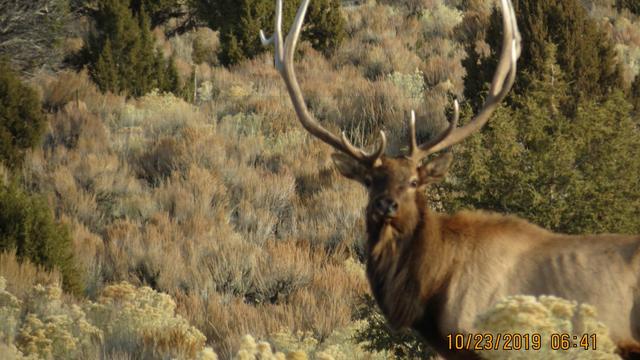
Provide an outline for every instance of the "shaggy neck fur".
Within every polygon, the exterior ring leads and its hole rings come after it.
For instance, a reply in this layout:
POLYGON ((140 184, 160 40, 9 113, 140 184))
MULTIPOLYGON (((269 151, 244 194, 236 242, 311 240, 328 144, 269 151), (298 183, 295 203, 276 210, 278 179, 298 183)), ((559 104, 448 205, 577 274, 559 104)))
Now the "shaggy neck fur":
POLYGON ((429 302, 443 286, 449 275, 446 271, 448 261, 442 257, 444 243, 441 234, 440 215, 428 210, 425 195, 416 193, 416 213, 412 216, 388 222, 376 218, 371 209, 367 210, 368 255, 367 272, 374 296, 392 326, 398 328, 411 326, 424 316, 425 308, 429 308, 429 302))

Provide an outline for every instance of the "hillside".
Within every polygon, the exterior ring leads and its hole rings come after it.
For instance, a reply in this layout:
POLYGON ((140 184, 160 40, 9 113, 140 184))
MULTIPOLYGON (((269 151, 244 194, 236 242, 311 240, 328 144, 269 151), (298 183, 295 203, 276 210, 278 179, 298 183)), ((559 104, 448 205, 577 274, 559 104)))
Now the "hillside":
MULTIPOLYGON (((225 68, 216 56, 221 49, 219 33, 202 25, 181 34, 166 34, 171 24, 163 23, 151 33, 164 60, 173 62, 183 94, 155 89, 137 98, 99 89, 89 67, 47 66, 21 74, 22 81, 37 90, 47 120, 41 141, 27 152, 19 168, 0 163, 0 185, 4 192, 19 191, 17 199, 38 198, 56 223, 67 227, 80 291, 60 293, 61 269, 36 267, 2 242, 0 237, 0 307, 0 319, 14 319, 0 326, 0 352, 56 358, 101 356, 108 359, 187 357, 198 358, 250 358, 267 346, 252 339, 266 340, 280 353, 304 352, 312 358, 371 359, 429 354, 409 333, 407 343, 388 343, 374 351, 375 338, 359 343, 353 337, 370 328, 377 313, 372 309, 361 319, 355 319, 370 290, 364 272, 364 209, 368 199, 364 188, 338 175, 330 160, 332 149, 307 134, 298 122, 282 80, 274 68, 270 52, 225 68), (79 319, 87 322, 81 331, 68 324, 79 319), (117 325, 130 337, 113 335, 117 325), (59 339, 75 340, 73 347, 59 339), (25 314, 37 313, 38 322, 25 314)), ((625 85, 600 99, 585 99, 572 114, 554 110, 565 105, 562 71, 531 80, 532 85, 499 110, 488 131, 456 150, 457 165, 451 180, 433 190, 436 208, 446 211, 474 207, 519 214, 551 229, 569 232, 640 232, 640 222, 634 214, 640 204, 640 187, 634 171, 640 169, 640 121, 633 91, 640 69, 640 17, 605 1, 583 1, 590 14, 613 39, 625 85), (507 183, 519 181, 534 188, 504 194, 507 183), (544 125, 526 117, 532 114, 547 115, 544 125), (551 167, 559 183, 547 186, 551 167), (614 209, 609 217, 600 215, 605 208, 614 209), (551 200, 543 200, 554 190, 559 195, 551 200)), ((357 144, 369 145, 381 128, 388 134, 390 153, 398 153, 405 145, 407 115, 414 108, 418 114, 418 136, 428 138, 443 128, 454 97, 462 100, 465 120, 473 112, 464 95, 464 63, 469 36, 463 32, 488 19, 489 10, 465 1, 423 0, 416 14, 411 2, 371 1, 345 2, 340 10, 345 21, 346 39, 328 56, 303 42, 296 67, 305 99, 315 116, 331 130, 344 129, 357 144)), ((87 18, 83 16, 65 43, 65 51, 71 54, 89 42, 87 18)))

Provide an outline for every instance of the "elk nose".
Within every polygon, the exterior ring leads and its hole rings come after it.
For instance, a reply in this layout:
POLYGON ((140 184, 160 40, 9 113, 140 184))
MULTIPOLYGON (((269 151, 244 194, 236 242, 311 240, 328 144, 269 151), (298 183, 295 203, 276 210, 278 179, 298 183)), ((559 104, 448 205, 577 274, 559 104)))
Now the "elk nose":
POLYGON ((379 200, 378 200, 376 204, 376 208, 380 214, 385 215, 383 216, 391 217, 395 216, 396 213, 398 208, 398 205, 396 201, 390 198, 383 198, 379 200))

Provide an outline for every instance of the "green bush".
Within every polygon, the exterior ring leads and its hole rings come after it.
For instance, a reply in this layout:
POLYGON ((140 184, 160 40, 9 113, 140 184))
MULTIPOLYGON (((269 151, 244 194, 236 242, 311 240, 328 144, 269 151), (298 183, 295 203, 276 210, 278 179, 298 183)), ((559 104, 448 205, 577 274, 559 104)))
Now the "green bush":
POLYGON ((635 80, 632 85, 631 94, 631 100, 633 105, 636 112, 640 113, 640 74, 638 75, 637 75, 635 80))
POLYGON ((0 60, 0 161, 8 167, 14 168, 19 166, 23 161, 25 150, 35 147, 41 140, 45 126, 45 119, 43 115, 41 105, 36 92, 21 82, 16 73, 14 73, 6 61, 0 60))
POLYGON ((150 16, 152 28, 166 22, 171 18, 179 16, 183 14, 181 7, 183 0, 130 0, 130 7, 136 14, 142 11, 146 12, 150 16))
POLYGON ((161 51, 157 49, 151 30, 150 20, 143 8, 135 15, 129 7, 129 0, 100 0, 94 18, 97 32, 91 35, 85 53, 91 72, 92 77, 102 92, 109 91, 116 93, 126 93, 133 96, 141 96, 155 89, 165 92, 179 93, 178 75, 173 60, 165 60, 161 51))
POLYGON ((623 9, 626 9, 633 13, 637 15, 640 14, 640 3, 636 0, 617 0, 615 1, 618 11, 619 11, 623 9))
POLYGON ((373 299, 370 295, 365 295, 355 315, 356 320, 361 320, 365 322, 365 325, 355 331, 354 340, 362 345, 365 350, 379 352, 388 351, 392 353, 395 357, 403 359, 427 359, 435 354, 427 344, 421 338, 418 334, 413 331, 408 329, 400 330, 392 330, 373 299))
MULTIPOLYGON (((261 45, 258 34, 262 28, 269 34, 273 32, 273 19, 275 12, 275 1, 271 0, 195 0, 194 2, 198 16, 207 21, 212 29, 220 31, 221 51, 219 56, 222 64, 229 65, 234 64, 246 58, 251 58, 270 49, 261 45)), ((345 22, 340 12, 340 2, 336 0, 317 0, 310 3, 303 33, 303 38, 310 40, 314 48, 326 54, 339 46, 345 36, 345 22)), ((283 12, 284 19, 283 31, 286 31, 291 23, 299 3, 292 1, 285 1, 283 12)))
POLYGON ((67 226, 59 224, 54 221, 53 216, 44 199, 26 193, 14 184, 0 186, 0 251, 15 250, 18 259, 28 259, 35 264, 42 265, 47 269, 58 268, 63 278, 63 286, 66 291, 78 293, 82 290, 79 272, 76 268, 72 251, 72 239, 67 226))
POLYGON ((567 233, 640 232, 640 218, 636 215, 640 204, 640 159, 636 156, 640 150, 640 133, 631 115, 631 106, 620 92, 614 92, 605 100, 598 101, 582 99, 577 104, 575 115, 567 116, 560 110, 569 97, 569 85, 553 60, 553 47, 548 47, 550 54, 543 73, 535 76, 525 74, 524 78, 531 84, 526 93, 513 98, 514 108, 499 108, 482 133, 473 136, 454 149, 457 154, 445 202, 446 207, 451 210, 472 207, 519 215, 548 229, 567 233))
MULTIPOLYGON (((544 67, 547 58, 552 55, 557 66, 570 80, 568 90, 572 100, 567 105, 569 110, 575 110, 579 98, 598 99, 608 94, 615 89, 623 89, 622 73, 616 60, 616 53, 612 40, 595 20, 591 18, 579 0, 514 0, 513 4, 523 40, 522 54, 518 62, 518 71, 539 74, 545 71, 544 67), (553 44, 558 50, 550 54, 548 44, 553 44)), ((464 63, 467 70, 467 76, 465 80, 465 96, 472 100, 475 109, 480 105, 479 94, 486 89, 486 84, 491 81, 502 44, 502 17, 500 11, 494 11, 487 23, 487 28, 478 30, 486 35, 484 39, 491 47, 491 55, 487 59, 477 51, 477 44, 472 41, 468 42, 467 51, 469 56, 464 63)), ((519 77, 514 92, 522 94, 529 85, 525 78, 519 77)))

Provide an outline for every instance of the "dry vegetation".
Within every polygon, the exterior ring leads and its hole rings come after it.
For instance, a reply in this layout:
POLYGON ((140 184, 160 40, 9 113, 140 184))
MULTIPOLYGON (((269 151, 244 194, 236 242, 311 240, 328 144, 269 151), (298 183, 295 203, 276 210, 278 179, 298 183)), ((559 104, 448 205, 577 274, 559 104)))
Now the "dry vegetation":
MULTIPOLYGON (((37 300, 47 296, 56 304, 62 331, 83 344, 74 346, 79 358, 93 354, 97 342, 114 358, 143 357, 214 356, 208 345, 222 358, 268 358, 264 352, 275 358, 291 358, 346 359, 375 357, 350 341, 358 324, 352 321, 353 311, 368 287, 362 268, 363 210, 367 196, 361 187, 338 176, 329 162, 330 149, 310 138, 297 122, 281 80, 267 55, 226 70, 216 63, 217 34, 207 30, 166 39, 160 30, 154 33, 166 55, 174 55, 181 78, 186 80, 196 67, 197 95, 194 105, 168 94, 152 93, 135 100, 99 92, 84 72, 37 76, 33 81, 49 111, 49 128, 43 146, 29 155, 23 168, 25 187, 47 197, 58 219, 70 226, 89 304, 59 295, 59 276, 16 262, 14 254, 0 254, 1 298, 12 304, 10 317, 22 312, 24 321, 0 336, 23 339, 0 345, 0 352, 21 351, 24 355, 63 348, 32 345, 27 335, 16 336, 15 329, 32 334, 47 324, 42 311, 21 304, 35 292, 37 300), (244 334, 270 341, 276 352, 244 334), (149 313, 136 313, 147 305, 149 313)), ((385 128, 390 140, 404 139, 406 114, 413 108, 422 114, 420 136, 428 136, 441 127, 449 97, 461 93, 463 48, 450 38, 454 27, 462 20, 461 13, 439 1, 430 1, 422 17, 408 17, 397 7, 372 3, 344 8, 349 38, 330 60, 304 45, 298 72, 310 109, 329 127, 345 129, 356 142, 368 144, 376 129, 385 128)), ((638 37, 631 26, 615 23, 622 44, 635 43, 629 55, 637 59, 638 37)), ((7 182, 7 171, 0 167, 0 181, 7 182)), ((392 151, 398 151, 401 144, 391 144, 392 151)))
POLYGON ((611 0, 582 0, 590 11, 591 16, 601 21, 612 37, 616 45, 616 49, 621 61, 625 66, 623 67, 624 71, 625 81, 630 84, 640 72, 640 17, 626 10, 620 12, 616 11, 616 2, 611 0))
MULTIPOLYGON (((344 338, 335 343, 347 346, 354 308, 367 287, 358 259, 362 254, 364 190, 338 177, 329 163, 330 149, 311 140, 298 124, 281 81, 267 55, 229 69, 219 68, 206 52, 215 51, 217 34, 201 30, 169 40, 155 32, 166 55, 173 54, 182 77, 189 77, 193 61, 197 59, 197 100, 195 105, 166 94, 152 93, 135 100, 98 92, 85 73, 62 72, 54 76, 41 75, 32 81, 41 91, 44 104, 52 112, 44 146, 30 154, 24 167, 25 186, 47 196, 59 219, 70 226, 89 298, 96 299, 110 283, 125 281, 138 286, 147 285, 174 297, 178 313, 199 330, 219 355, 226 359, 237 351, 242 336, 248 333, 284 344, 283 338, 314 341, 319 347, 342 331, 344 338)), ((306 46, 300 62, 301 81, 313 111, 321 121, 346 129, 356 141, 368 142, 368 135, 378 128, 386 128, 396 140, 404 131, 404 118, 410 109, 426 110, 421 72, 430 72, 429 89, 437 92, 445 78, 461 79, 461 68, 438 67, 433 57, 425 64, 412 48, 420 36, 448 36, 459 16, 435 30, 430 22, 406 17, 393 6, 371 4, 345 9, 351 38, 330 61, 306 46)), ((457 63, 459 50, 434 55, 440 64, 457 63)), ((11 288, 16 277, 6 275, 11 288)), ((442 11, 443 5, 436 3, 433 11, 442 11)), ((442 113, 444 103, 434 111, 442 113)))
MULTIPOLYGON (((551 296, 542 296, 538 297, 518 295, 504 299, 476 319, 477 330, 483 333, 490 333, 497 338, 497 334, 540 334, 539 350, 525 350, 524 342, 519 345, 514 341, 514 350, 505 350, 485 351, 480 353, 482 358, 495 360, 510 359, 529 359, 533 358, 556 359, 597 359, 608 360, 621 359, 615 352, 616 346, 609 337, 609 332, 605 325, 598 321, 596 310, 592 306, 551 296), (580 340, 584 334, 594 335, 597 345, 593 347, 591 342, 583 342, 582 346, 589 345, 589 350, 579 347, 562 350, 552 350, 551 340, 553 334, 568 334, 580 340)), ((530 341, 529 346, 535 344, 530 341)))

